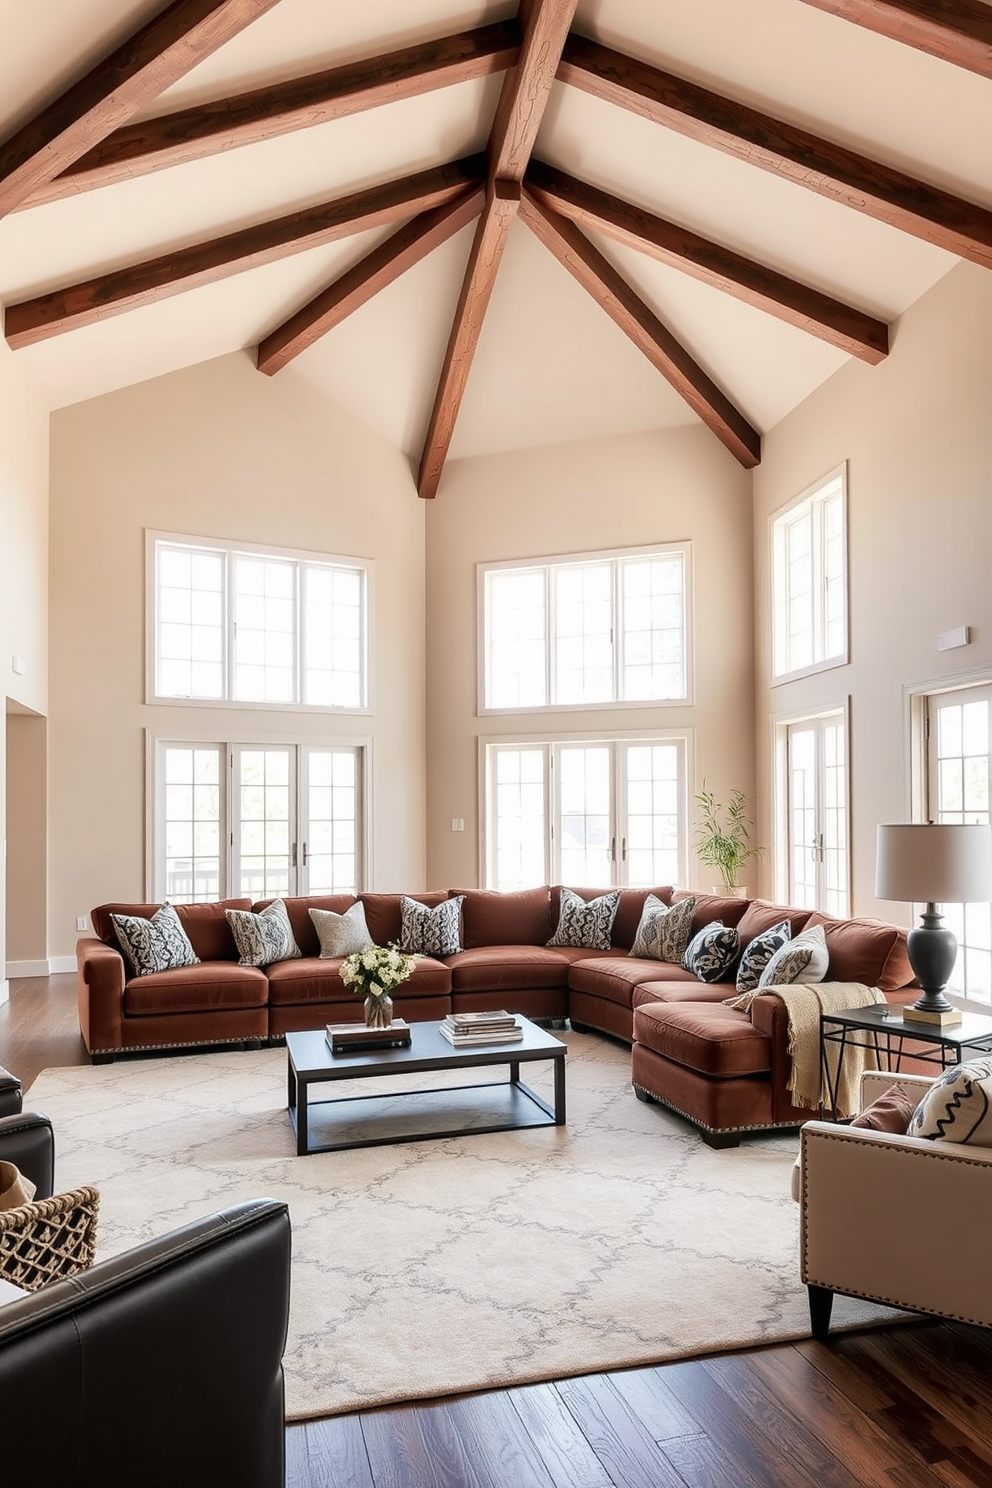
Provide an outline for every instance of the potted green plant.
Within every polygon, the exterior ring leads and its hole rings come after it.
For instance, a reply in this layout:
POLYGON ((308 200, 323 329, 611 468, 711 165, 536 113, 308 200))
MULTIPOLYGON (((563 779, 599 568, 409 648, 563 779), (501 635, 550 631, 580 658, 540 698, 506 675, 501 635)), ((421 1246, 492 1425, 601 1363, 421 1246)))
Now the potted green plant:
POLYGON ((694 836, 695 851, 702 863, 718 871, 723 884, 713 890, 745 898, 747 888, 739 882, 741 871, 749 859, 763 857, 765 849, 750 845, 750 831, 753 823, 746 813, 746 797, 740 789, 733 790, 725 808, 718 802, 713 792, 707 790, 705 778, 702 788, 694 797, 698 812, 694 836))

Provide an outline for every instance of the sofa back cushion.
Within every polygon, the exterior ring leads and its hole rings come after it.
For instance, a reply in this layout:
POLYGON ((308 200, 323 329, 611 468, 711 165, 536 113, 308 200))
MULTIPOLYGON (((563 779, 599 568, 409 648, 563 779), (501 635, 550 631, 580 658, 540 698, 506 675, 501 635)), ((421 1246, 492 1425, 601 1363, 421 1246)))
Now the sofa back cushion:
MULTIPOLYGON (((634 942, 647 895, 652 893, 666 905, 672 903, 673 887, 669 885, 653 888, 622 890, 612 930, 613 945, 629 952, 634 942)), ((587 902, 612 892, 609 887, 579 888, 569 885, 573 892, 587 902)), ((551 888, 550 907, 551 927, 557 927, 560 917, 560 886, 556 885, 551 888)))
POLYGON ((808 921, 809 927, 821 925, 824 931, 829 957, 827 979, 834 981, 850 981, 878 987, 884 992, 893 992, 914 983, 914 976, 906 946, 906 933, 899 928, 871 918, 837 919, 815 910, 808 921))
POLYGON ((803 928, 811 917, 812 911, 785 905, 774 904, 766 900, 756 899, 748 902, 747 906, 737 925, 742 951, 750 940, 784 920, 788 921, 793 935, 803 928))
MULTIPOLYGON (((448 891, 434 891, 406 895, 402 894, 363 893, 359 896, 364 906, 369 932, 375 944, 380 946, 399 940, 401 931, 401 902, 404 897, 412 898, 433 909, 449 898, 448 891)), ((335 907, 329 903, 327 907, 335 907)))
MULTIPOLYGON (((225 914, 226 909, 250 910, 252 902, 247 898, 232 898, 220 902, 173 905, 194 950, 201 961, 225 960, 238 961, 238 951, 225 914)), ((119 951, 120 947, 111 917, 115 913, 151 919, 162 904, 107 903, 91 910, 91 923, 96 934, 108 945, 119 951)))
MULTIPOLYGON (((356 902, 356 896, 349 894, 338 895, 282 897, 288 913, 295 940, 302 957, 317 957, 321 954, 319 940, 309 913, 309 907, 328 910, 343 914, 356 902)), ((259 913, 275 901, 272 897, 254 903, 251 907, 255 913, 259 913)))
POLYGON ((692 918, 692 931, 693 935, 706 926, 718 921, 724 926, 730 928, 737 926, 748 907, 749 900, 735 896, 726 896, 703 893, 695 893, 690 890, 676 890, 672 897, 672 903, 680 902, 687 898, 693 898, 695 902, 692 918))
POLYGON ((551 889, 546 885, 535 889, 507 892, 472 889, 451 889, 451 896, 462 895, 462 946, 468 950, 489 946, 512 945, 545 945, 552 931, 550 916, 551 889))

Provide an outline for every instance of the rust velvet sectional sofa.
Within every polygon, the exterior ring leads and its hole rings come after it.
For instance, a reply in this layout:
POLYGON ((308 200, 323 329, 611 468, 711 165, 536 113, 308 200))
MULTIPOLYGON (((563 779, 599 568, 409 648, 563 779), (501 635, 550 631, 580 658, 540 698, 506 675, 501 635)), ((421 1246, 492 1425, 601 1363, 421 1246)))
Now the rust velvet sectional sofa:
MULTIPOLYGON (((691 896, 667 887, 621 891, 609 950, 547 946, 559 918, 559 887, 544 886, 519 893, 458 889, 410 895, 431 908, 462 894, 460 951, 442 958, 418 956, 414 973, 393 995, 397 1014, 408 1021, 440 1019, 449 1012, 499 1007, 541 1020, 563 1021, 614 1036, 632 1045, 632 1082, 641 1098, 655 1099, 692 1120, 712 1145, 732 1145, 747 1131, 800 1124, 810 1116, 789 1102, 785 1007, 774 995, 757 998, 747 1014, 723 1005, 734 993, 733 980, 704 984, 680 965, 630 955, 648 892, 669 904, 691 896)), ((361 1003, 340 979, 340 959, 322 959, 309 908, 328 909, 342 914, 357 902, 354 895, 284 899, 301 956, 259 968, 241 965, 224 909, 261 909, 272 902, 242 899, 174 906, 200 963, 133 977, 118 947, 112 913, 152 917, 158 904, 105 904, 91 911, 94 936, 81 938, 77 947, 80 1028, 89 1053, 101 1062, 128 1051, 278 1039, 288 1032, 362 1018, 361 1003)), ((795 932, 808 924, 822 923, 830 956, 829 979, 877 984, 892 1001, 913 1000, 904 931, 872 920, 843 920, 766 902, 695 893, 692 932, 716 920, 738 929, 742 944, 787 917, 795 932)), ((402 894, 359 894, 372 940, 383 945, 400 937, 402 894)), ((586 901, 607 890, 574 889, 586 901)))

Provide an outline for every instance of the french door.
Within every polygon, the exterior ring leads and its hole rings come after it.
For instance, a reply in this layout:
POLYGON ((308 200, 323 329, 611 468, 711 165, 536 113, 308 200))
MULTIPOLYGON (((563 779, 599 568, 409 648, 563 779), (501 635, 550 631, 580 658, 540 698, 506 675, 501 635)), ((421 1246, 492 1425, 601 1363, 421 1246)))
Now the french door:
POLYGON ((847 734, 845 714, 837 713, 787 725, 787 793, 789 902, 801 908, 817 909, 842 918, 849 913, 849 860, 847 734))
POLYGON ((154 876, 156 897, 190 901, 242 895, 253 899, 286 894, 356 893, 363 884, 363 750, 357 746, 158 743, 156 755, 154 876))
MULTIPOLYGON (((939 823, 988 824, 990 820, 990 711, 992 707, 992 687, 983 685, 930 696, 927 700, 926 723, 927 759, 927 818, 939 823)), ((957 959, 950 987, 977 1001, 992 1003, 992 909, 988 903, 942 905, 946 925, 959 941, 957 959)))

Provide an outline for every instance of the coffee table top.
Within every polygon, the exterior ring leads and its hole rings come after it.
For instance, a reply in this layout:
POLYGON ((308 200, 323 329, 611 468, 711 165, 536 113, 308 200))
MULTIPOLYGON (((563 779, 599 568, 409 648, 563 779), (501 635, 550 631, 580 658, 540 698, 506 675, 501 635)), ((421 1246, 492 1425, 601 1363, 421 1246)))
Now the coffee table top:
POLYGON ((521 1015, 516 1016, 523 1033, 523 1039, 516 1042, 483 1044, 455 1047, 442 1036, 439 1021, 410 1023, 410 1046, 345 1051, 332 1053, 327 1043, 323 1026, 317 1030, 287 1033, 286 1041, 290 1059, 297 1074, 305 1077, 317 1074, 326 1079, 364 1074, 426 1071, 560 1058, 564 1058, 568 1048, 564 1042, 521 1015))

